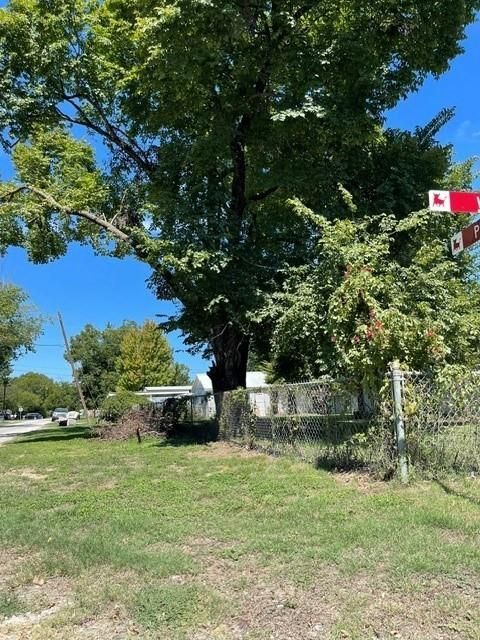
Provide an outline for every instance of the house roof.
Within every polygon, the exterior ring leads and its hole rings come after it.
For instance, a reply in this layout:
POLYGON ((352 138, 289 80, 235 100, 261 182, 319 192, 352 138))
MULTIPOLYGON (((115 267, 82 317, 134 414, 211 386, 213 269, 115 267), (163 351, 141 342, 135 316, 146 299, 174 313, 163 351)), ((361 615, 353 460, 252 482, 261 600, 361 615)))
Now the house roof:
POLYGON ((192 388, 192 392, 199 392, 210 393, 213 391, 212 382, 209 376, 205 373, 201 373, 196 376, 193 382, 192 388))
MULTIPOLYGON (((205 373, 201 373, 196 376, 192 386, 192 395, 202 395, 206 393, 212 393, 213 390, 211 378, 205 373)), ((266 373, 259 371, 254 371, 252 372, 247 372, 246 384, 247 388, 254 388, 268 386, 266 380, 266 373)))
POLYGON ((191 385, 185 385, 183 386, 171 386, 149 387, 145 387, 143 391, 137 393, 137 395, 148 397, 152 401, 158 400, 162 398, 172 398, 177 397, 186 396, 190 395, 192 389, 191 385))

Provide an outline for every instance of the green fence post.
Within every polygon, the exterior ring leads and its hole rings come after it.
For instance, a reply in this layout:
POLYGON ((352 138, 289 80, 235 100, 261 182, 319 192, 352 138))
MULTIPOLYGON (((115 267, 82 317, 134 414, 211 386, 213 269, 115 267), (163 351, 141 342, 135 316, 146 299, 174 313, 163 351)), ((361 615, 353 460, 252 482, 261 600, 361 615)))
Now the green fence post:
POLYGON ((402 383, 404 378, 398 361, 394 361, 391 365, 391 375, 393 406, 393 413, 398 462, 402 482, 408 482, 408 470, 407 453, 405 427, 403 409, 403 392, 402 383))

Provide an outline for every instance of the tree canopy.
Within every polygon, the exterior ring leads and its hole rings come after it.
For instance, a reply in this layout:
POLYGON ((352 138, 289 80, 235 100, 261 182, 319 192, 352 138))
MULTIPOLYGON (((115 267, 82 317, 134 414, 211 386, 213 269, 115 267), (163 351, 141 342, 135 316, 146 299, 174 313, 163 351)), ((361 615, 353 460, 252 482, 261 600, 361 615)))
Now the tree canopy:
POLYGON ((34 310, 28 303, 28 297, 24 291, 15 285, 0 283, 0 374, 1 378, 7 378, 10 372, 12 362, 23 352, 33 350, 34 343, 41 331, 41 320, 39 316, 34 314, 34 310))
POLYGON ((462 364, 474 367, 480 364, 480 284, 472 278, 464 262, 450 260, 445 254, 445 244, 449 237, 448 228, 440 219, 434 220, 425 211, 410 215, 400 222, 386 215, 379 222, 382 228, 373 234, 368 230, 372 220, 342 220, 331 223, 319 216, 317 220, 323 231, 318 250, 318 265, 293 270, 282 292, 275 294, 265 311, 274 321, 272 353, 274 375, 289 380, 307 379, 328 373, 344 376, 371 384, 380 382, 390 362, 401 357, 402 364, 412 370, 433 370, 448 364, 462 364), (410 239, 409 260, 396 253, 395 242, 407 230, 415 232, 416 240, 410 239))
POLYGON ((117 389, 129 391, 140 391, 147 386, 175 385, 177 375, 182 375, 182 370, 174 363, 172 351, 165 336, 159 327, 152 321, 146 321, 142 327, 133 327, 124 334, 120 349, 120 354, 116 362, 118 374, 117 389))
POLYGON ((215 391, 244 385, 250 337, 258 331, 258 312, 267 297, 280 290, 289 271, 315 261, 320 228, 307 216, 294 216, 288 203, 293 196, 325 219, 352 217, 345 194, 362 210, 403 216, 422 207, 422 193, 408 184, 413 171, 441 180, 445 156, 432 148, 428 159, 420 145, 411 150, 412 136, 383 131, 383 113, 420 84, 428 73, 441 74, 461 48, 459 43, 480 4, 479 0, 448 0, 444 2, 340 0, 321 2, 310 0, 153 0, 12 0, 0 12, 0 128, 5 149, 11 151, 16 170, 15 180, 0 185, 0 243, 24 245, 35 262, 64 254, 70 240, 89 240, 98 250, 121 256, 130 251, 152 267, 151 285, 160 298, 177 301, 180 309, 168 326, 181 329, 191 347, 204 348, 215 360, 210 372, 215 391), (81 130, 91 133, 103 152, 97 155, 81 130), (98 162, 105 150, 107 163, 98 162))
POLYGON ((116 364, 121 352, 121 345, 125 334, 136 326, 134 322, 126 322, 119 327, 108 326, 103 330, 96 328, 91 324, 87 324, 80 333, 70 339, 70 349, 73 359, 78 365, 78 375, 87 404, 91 407, 98 407, 106 396, 116 388, 119 376, 116 364))
POLYGON ((29 412, 41 412, 44 416, 48 416, 55 407, 65 407, 71 410, 79 409, 79 399, 75 388, 72 383, 62 382, 57 382, 42 374, 30 372, 17 377, 13 378, 7 388, 6 401, 6 406, 16 412, 20 406, 24 413, 29 412))
POLYGON ((88 323, 82 331, 70 339, 70 349, 73 359, 77 366, 77 372, 87 404, 91 407, 99 407, 110 393, 118 388, 134 391, 142 390, 144 386, 168 384, 189 384, 189 369, 184 365, 174 362, 172 351, 163 333, 154 322, 148 322, 143 326, 138 326, 134 321, 125 321, 120 327, 108 325, 103 331, 88 323))

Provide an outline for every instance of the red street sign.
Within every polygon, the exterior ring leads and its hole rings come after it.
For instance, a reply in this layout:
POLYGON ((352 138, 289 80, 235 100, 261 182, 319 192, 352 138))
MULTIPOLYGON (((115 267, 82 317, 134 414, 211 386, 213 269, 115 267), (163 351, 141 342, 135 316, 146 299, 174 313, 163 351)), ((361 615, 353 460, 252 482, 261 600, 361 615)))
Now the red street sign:
POLYGON ((480 213, 480 192, 461 192, 453 191, 431 190, 429 193, 429 210, 436 211, 458 213, 464 213, 475 214, 480 213))
POLYGON ((461 231, 451 238, 451 249, 454 256, 458 254, 465 249, 480 241, 480 219, 478 221, 465 228, 461 231))

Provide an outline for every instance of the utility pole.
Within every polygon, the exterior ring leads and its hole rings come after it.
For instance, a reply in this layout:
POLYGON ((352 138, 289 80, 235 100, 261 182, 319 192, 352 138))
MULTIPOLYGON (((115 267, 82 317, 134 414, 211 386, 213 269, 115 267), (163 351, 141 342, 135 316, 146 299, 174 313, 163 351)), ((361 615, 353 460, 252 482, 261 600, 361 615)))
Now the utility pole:
POLYGON ((60 312, 58 312, 58 317, 66 348, 67 358, 71 366, 73 376, 74 380, 78 393, 81 404, 89 425, 90 425, 90 419, 89 421, 88 411, 76 370, 74 364, 69 345, 62 317, 60 312))

